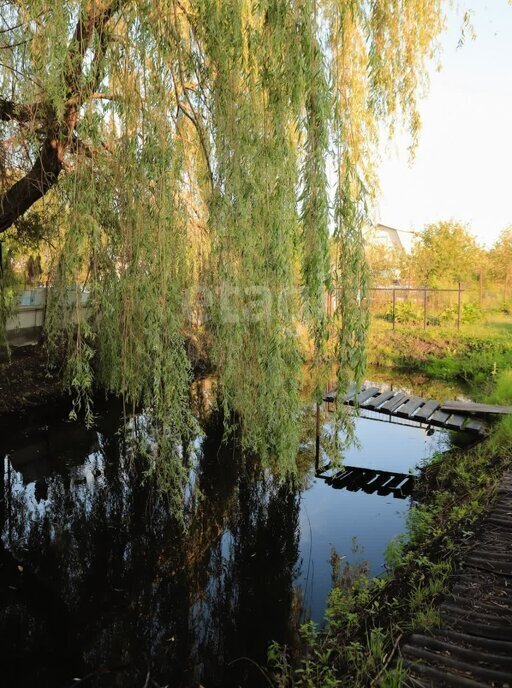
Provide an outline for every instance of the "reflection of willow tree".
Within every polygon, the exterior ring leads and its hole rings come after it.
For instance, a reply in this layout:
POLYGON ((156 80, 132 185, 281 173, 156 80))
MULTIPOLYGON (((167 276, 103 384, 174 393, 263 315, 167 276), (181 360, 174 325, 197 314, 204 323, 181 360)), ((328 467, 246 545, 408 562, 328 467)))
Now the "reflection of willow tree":
MULTIPOLYGON (((269 628, 276 637, 288 639, 295 601, 293 583, 298 555, 298 529, 299 499, 296 489, 289 483, 281 483, 268 472, 244 458, 235 446, 224 445, 217 454, 207 450, 206 454, 216 459, 205 463, 201 473, 200 486, 208 502, 213 501, 220 507, 223 503, 228 506, 222 515, 218 514, 217 526, 222 521, 224 534, 206 565, 197 567, 202 583, 197 587, 205 592, 198 599, 193 611, 198 622, 197 654, 205 664, 206 675, 215 675, 224 660, 232 662, 229 676, 235 685, 260 685, 262 678, 251 663, 242 659, 249 657, 264 661, 269 640, 269 628), (238 478, 234 482, 229 478, 235 458, 238 478), (221 478, 212 482, 212 470, 221 478), (212 500, 212 484, 216 499, 212 500)), ((203 511, 201 519, 209 523, 210 511, 203 511)))
POLYGON ((20 685, 67 685, 71 677, 93 673, 90 685, 143 685, 148 671, 157 683, 188 686, 203 676, 222 685, 250 679, 246 664, 235 663, 225 677, 221 659, 248 655, 264 661, 269 627, 279 640, 286 642, 292 601, 293 574, 297 556, 298 497, 291 485, 281 485, 253 464, 248 468, 234 445, 221 444, 222 422, 209 425, 197 469, 197 481, 203 495, 199 501, 191 497, 185 530, 151 480, 141 481, 141 464, 126 465, 120 440, 110 428, 101 436, 101 451, 90 455, 83 467, 57 471, 45 478, 48 503, 35 501, 30 486, 21 491, 17 482, 4 505, 7 511, 2 530, 4 567, 1 573, 4 610, 0 615, 1 635, 7 639, 0 651, 20 685))

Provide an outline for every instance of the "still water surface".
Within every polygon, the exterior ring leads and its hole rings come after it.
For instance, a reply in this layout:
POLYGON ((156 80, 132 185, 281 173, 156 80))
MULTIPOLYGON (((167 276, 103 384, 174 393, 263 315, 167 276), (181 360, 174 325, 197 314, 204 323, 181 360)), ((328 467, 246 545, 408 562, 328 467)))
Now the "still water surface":
MULTIPOLYGON (((241 455, 234 444, 222 444, 222 424, 214 414, 205 425, 205 436, 196 442, 195 463, 201 498, 191 498, 184 513, 173 510, 141 476, 140 462, 130 460, 122 438, 120 408, 114 404, 104 406, 93 430, 62 421, 3 434, 4 489, 0 510, 1 539, 0 566, 0 654, 6 686, 182 686, 261 686, 265 682, 255 663, 264 662, 269 641, 295 642, 297 623, 309 616, 321 623, 331 579, 330 555, 332 547, 349 561, 366 560, 373 574, 383 571, 386 544, 402 531, 411 500, 334 489, 315 476, 312 463, 294 484, 285 484, 241 455), (185 535, 181 519, 188 523, 185 535)), ((426 434, 425 429, 358 418, 356 423, 359 446, 347 450, 345 464, 407 473, 450 443, 447 433, 426 434)))

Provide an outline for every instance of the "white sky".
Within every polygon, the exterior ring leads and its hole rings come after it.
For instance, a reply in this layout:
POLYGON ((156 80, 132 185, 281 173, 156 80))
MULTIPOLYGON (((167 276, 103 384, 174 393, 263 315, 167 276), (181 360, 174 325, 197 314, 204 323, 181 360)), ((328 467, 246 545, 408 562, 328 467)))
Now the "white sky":
POLYGON ((430 71, 430 88, 427 96, 420 104, 422 127, 415 160, 410 165, 406 138, 400 135, 383 149, 380 170, 381 193, 377 211, 378 222, 404 230, 421 230, 426 224, 447 219, 454 219, 466 223, 482 244, 492 245, 503 228, 512 225, 512 6, 505 0, 466 0, 466 6, 472 7, 472 23, 477 35, 475 40, 467 37, 463 46, 457 49, 462 27, 462 12, 450 11, 446 33, 442 36, 441 71, 433 64, 430 71))

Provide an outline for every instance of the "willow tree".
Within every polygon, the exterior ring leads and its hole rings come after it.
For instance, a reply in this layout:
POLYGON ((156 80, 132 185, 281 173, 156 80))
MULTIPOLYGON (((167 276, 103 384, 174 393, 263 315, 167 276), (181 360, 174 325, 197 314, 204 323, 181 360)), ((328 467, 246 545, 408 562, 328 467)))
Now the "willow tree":
POLYGON ((325 293, 337 289, 336 328, 340 385, 361 371, 364 359, 365 275, 361 233, 375 186, 373 164, 379 133, 404 120, 414 136, 418 128, 416 93, 425 80, 425 66, 442 25, 441 0, 65 0, 18 0, 2 3, 0 35, 0 111, 2 143, 0 213, 0 232, 15 232, 26 213, 51 193, 59 196, 62 214, 48 323, 50 341, 67 341, 68 383, 85 402, 93 383, 122 394, 133 402, 142 400, 172 446, 192 424, 188 398, 190 368, 184 335, 188 312, 201 292, 206 309, 202 315, 225 409, 241 420, 246 445, 289 461, 297 447, 298 376, 300 363, 297 321, 306 322, 320 361, 329 327, 324 310, 325 293), (88 294, 87 310, 83 306, 82 291, 88 294), (335 261, 329 247, 334 235, 335 261))

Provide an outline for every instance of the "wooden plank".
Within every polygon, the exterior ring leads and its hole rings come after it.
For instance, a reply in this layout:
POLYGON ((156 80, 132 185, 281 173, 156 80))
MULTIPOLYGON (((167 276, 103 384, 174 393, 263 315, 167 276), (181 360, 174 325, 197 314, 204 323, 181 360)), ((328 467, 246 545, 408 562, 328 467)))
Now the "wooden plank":
POLYGON ((337 396, 337 391, 335 390, 329 390, 325 395, 323 399, 324 401, 329 403, 335 401, 337 396))
POLYGON ((380 392, 379 388, 375 387, 370 387, 365 390, 361 392, 357 395, 357 403, 362 406, 367 401, 372 398, 378 393, 380 392))
POLYGON ((487 429, 487 425, 482 421, 478 419, 470 419, 468 423, 464 427, 464 429, 470 431, 483 432, 487 429))
MULTIPOLYGON (((351 383, 348 387, 345 395, 341 397, 343 399, 343 403, 347 403, 349 399, 353 398, 357 390, 355 383, 351 383)), ((324 401, 330 403, 335 402, 338 396, 338 389, 332 389, 325 394, 323 398, 324 401)))
POLYGON ((383 411, 387 412, 391 414, 404 403, 408 400, 408 396, 402 393, 399 393, 396 395, 387 402, 382 405, 379 409, 379 411, 383 411))
POLYGON ((445 426, 444 425, 450 416, 451 414, 441 410, 438 410, 430 417, 429 422, 441 425, 445 426))
POLYGON ((445 401, 441 406, 442 410, 454 412, 485 414, 512 414, 512 406, 508 406, 484 404, 480 404, 471 402, 457 401, 445 401))
POLYGON ((414 417, 415 419, 425 421, 440 407, 440 402, 433 400, 428 400, 423 407, 420 408, 416 413, 414 417))
POLYGON ((425 400, 421 398, 417 397, 413 397, 397 411, 397 416, 405 418, 411 418, 416 410, 422 405, 423 405, 425 400))
POLYGON ((454 414, 445 422, 445 427, 456 430, 460 430, 464 424, 466 420, 466 416, 462 415, 454 414))
POLYGON ((366 403, 366 408, 371 409, 375 409, 385 402, 392 398, 396 393, 396 391, 390 390, 382 393, 378 396, 373 398, 366 403))
POLYGON ((353 399, 357 392, 357 387, 355 384, 351 384, 348 389, 346 394, 343 399, 343 403, 349 403, 353 399))

